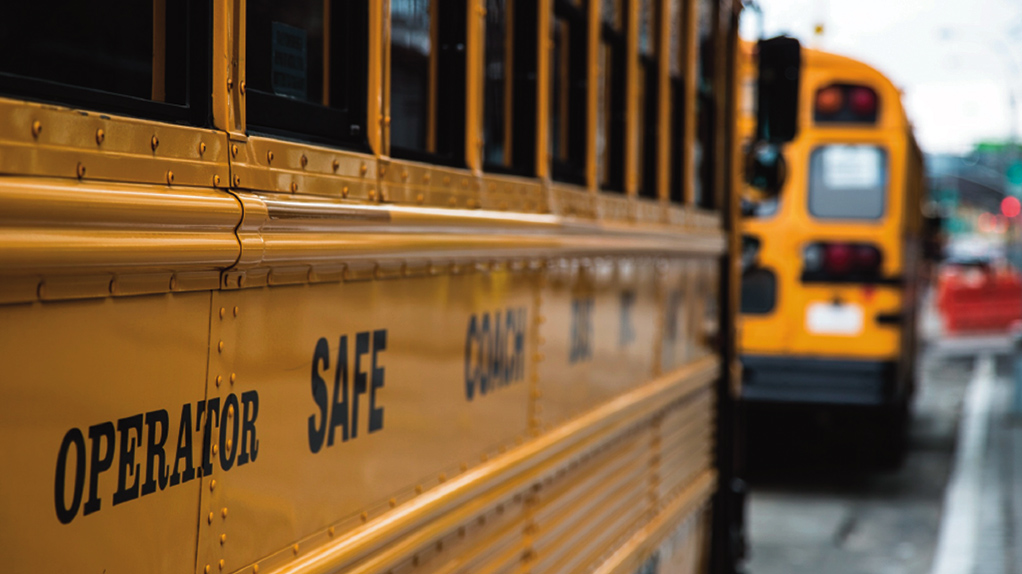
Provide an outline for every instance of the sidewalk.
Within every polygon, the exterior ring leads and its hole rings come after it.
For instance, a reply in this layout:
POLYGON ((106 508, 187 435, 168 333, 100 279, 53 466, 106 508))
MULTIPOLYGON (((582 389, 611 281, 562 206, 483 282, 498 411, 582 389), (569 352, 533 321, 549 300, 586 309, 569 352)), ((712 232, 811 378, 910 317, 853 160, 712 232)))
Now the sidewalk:
POLYGON ((978 349, 976 364, 966 395, 959 427, 954 466, 946 491, 938 545, 931 570, 932 574, 1013 574, 1022 572, 1022 418, 1012 415, 1014 358, 1004 346, 977 345, 978 349))

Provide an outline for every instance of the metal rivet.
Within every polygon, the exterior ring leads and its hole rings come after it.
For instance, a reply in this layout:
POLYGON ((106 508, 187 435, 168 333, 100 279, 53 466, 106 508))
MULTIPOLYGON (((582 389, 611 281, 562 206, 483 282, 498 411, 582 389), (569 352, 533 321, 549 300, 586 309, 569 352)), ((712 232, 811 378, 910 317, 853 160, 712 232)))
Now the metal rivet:
POLYGON ((396 499, 394 498, 390 498, 388 502, 389 502, 390 507, 392 508, 396 507, 397 503, 396 499))
POLYGON ((379 167, 379 174, 380 176, 384 176, 386 172, 386 166, 382 165, 381 165, 379 167))
POLYGON ((217 455, 219 451, 218 446, 218 444, 213 444, 212 449, 212 453, 213 455, 217 455))
POLYGON ((228 510, 225 506, 223 509, 222 507, 221 515, 225 520, 228 514, 228 510))
POLYGON ((302 167, 302 168, 306 168, 308 164, 308 160, 307 155, 303 154, 300 159, 300 163, 302 167))
POLYGON ((338 159, 333 159, 332 163, 332 167, 333 171, 337 171, 339 169, 340 163, 338 159))
POLYGON ((228 450, 224 452, 233 452, 233 443, 232 439, 228 439, 226 447, 227 449, 228 450))
POLYGON ((451 180, 450 176, 444 176, 443 179, 443 183, 445 184, 449 184, 451 180))
POLYGON ((216 483, 215 479, 210 481, 210 490, 212 491, 215 489, 216 483))
POLYGON ((416 198, 417 202, 421 204, 422 203, 424 202, 424 195, 420 193, 421 194, 418 194, 416 198))
POLYGON ((204 572, 205 574, 209 574, 210 570, 210 566, 208 563, 204 568, 204 572))
POLYGON ((227 83, 227 87, 228 91, 234 90, 233 89, 233 84, 234 86, 233 78, 228 78, 227 83))
POLYGON ((429 173, 425 173, 423 177, 424 182, 428 183, 429 182, 430 182, 431 177, 429 173))
POLYGON ((208 515, 208 521, 211 525, 214 519, 214 514, 211 510, 208 515))
POLYGON ((219 317, 223 320, 226 310, 224 307, 221 307, 219 311, 219 317))
POLYGON ((438 481, 442 483, 443 482, 445 482, 447 478, 445 473, 441 473, 438 477, 438 481))
POLYGON ((296 542, 292 547, 293 553, 297 555, 299 551, 299 546, 296 542))
POLYGON ((174 291, 177 287, 178 283, 177 277, 176 276, 172 276, 170 280, 170 289, 174 291))
POLYGON ((166 175, 167 182, 168 184, 172 184, 174 180, 174 176, 173 172, 168 170, 167 174, 166 175))
POLYGON ((85 176, 86 170, 85 165, 79 162, 77 165, 77 174, 78 178, 82 178, 85 176))
POLYGON ((213 179, 213 183, 215 187, 218 187, 220 184, 220 176, 218 175, 214 175, 213 179))
POLYGON ((259 566, 257 565, 253 565, 253 569, 252 570, 253 574, 258 574, 259 570, 259 566))
POLYGON ((218 346, 218 352, 223 352, 224 347, 224 343, 223 341, 219 341, 218 346))
POLYGON ((246 81, 242 81, 240 84, 240 93, 243 95, 245 95, 246 89, 246 81))
POLYGON ((391 117, 389 116, 385 116, 383 122, 384 120, 384 125, 385 125, 389 126, 391 122, 391 117))
POLYGON ((217 375, 215 381, 217 387, 219 387, 220 386, 222 381, 222 376, 221 375, 217 375))
POLYGON ((231 149, 232 151, 232 156, 236 158, 239 152, 239 148, 237 144, 233 144, 231 149))
POLYGON ((375 190, 370 189, 369 192, 368 196, 370 200, 375 200, 376 196, 375 190))
POLYGON ((222 533, 220 537, 220 544, 223 545, 225 544, 226 540, 226 534, 224 533, 222 533))
POLYGON ((103 129, 99 128, 101 129, 97 129, 96 134, 96 143, 101 145, 105 138, 105 134, 103 129))
POLYGON ((236 375, 235 373, 231 373, 229 377, 229 380, 232 385, 235 383, 236 379, 236 375))
POLYGON ((297 182, 292 182, 290 187, 291 189, 291 193, 296 193, 298 190, 298 186, 297 182))
POLYGON ((364 176, 367 173, 368 169, 367 165, 363 162, 360 167, 360 174, 364 176))
POLYGON ((346 186, 345 185, 342 189, 342 197, 347 197, 349 193, 349 188, 346 186))
POLYGON ((200 155, 204 155, 205 152, 207 148, 207 146, 204 142, 200 142, 199 145, 199 151, 200 155))
POLYGON ((366 522, 368 519, 368 513, 366 512, 362 512, 360 516, 362 522, 366 522))
POLYGON ((223 570, 225 567, 225 560, 223 559, 221 559, 218 564, 220 570, 223 570))
POLYGON ((417 494, 421 494, 423 491, 424 490, 422 486, 420 485, 416 485, 415 490, 415 491, 417 494))
POLYGON ((153 151, 154 151, 158 148, 159 144, 159 140, 157 136, 153 135, 151 139, 151 146, 153 151))
POLYGON ((42 125, 40 121, 37 120, 33 122, 31 130, 34 138, 38 138, 42 130, 42 125))
POLYGON ((236 175, 234 179, 234 183, 235 187, 240 187, 241 184, 241 180, 240 175, 236 175))
POLYGON ((335 533, 335 527, 332 526, 328 528, 328 536, 333 537, 335 533))
POLYGON ((409 175, 407 171, 403 171, 402 174, 402 180, 407 180, 409 176, 409 175))
POLYGON ((238 316, 239 310, 238 306, 234 306, 233 311, 233 316, 236 317, 238 316))
POLYGON ((271 149, 270 151, 267 151, 267 162, 270 163, 273 161, 274 157, 274 154, 271 149))

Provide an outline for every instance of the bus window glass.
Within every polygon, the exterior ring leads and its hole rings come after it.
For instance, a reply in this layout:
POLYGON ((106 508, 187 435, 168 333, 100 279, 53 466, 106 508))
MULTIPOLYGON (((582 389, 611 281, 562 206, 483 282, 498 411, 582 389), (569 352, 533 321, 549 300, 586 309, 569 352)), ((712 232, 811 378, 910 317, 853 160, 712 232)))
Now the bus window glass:
POLYGON ((510 116, 512 100, 511 93, 512 87, 510 66, 511 62, 510 40, 512 36, 509 29, 511 22, 508 11, 508 0, 488 0, 486 14, 485 51, 484 149, 484 163, 505 167, 510 166, 511 130, 507 129, 507 122, 510 116))
POLYGON ((623 192, 624 168, 624 134, 626 111, 624 72, 626 67, 626 48, 625 35, 620 26, 620 18, 608 16, 607 10, 620 10, 621 1, 604 0, 603 9, 604 22, 601 27, 598 56, 599 58, 597 126, 596 138, 598 165, 598 184, 602 190, 617 192, 623 192))
POLYGON ((430 0, 392 0, 391 5, 391 107, 392 125, 390 134, 392 146, 433 152, 430 134, 431 124, 432 93, 430 82, 436 64, 433 55, 434 40, 430 0))
POLYGON ((586 10, 584 2, 574 3, 564 0, 555 0, 553 16, 549 32, 550 50, 550 110, 548 131, 552 178, 556 180, 579 184, 585 181, 584 167, 587 132, 586 128, 587 74, 586 10))
POLYGON ((812 215, 822 218, 859 219, 878 219, 884 214, 887 179, 887 155, 881 148, 871 145, 827 145, 815 149, 811 154, 809 172, 809 210, 812 215))
POLYGON ((333 143, 362 144, 365 140, 366 103, 368 14, 366 1, 305 0, 283 3, 266 0, 249 0, 246 9, 247 34, 246 43, 247 121, 252 131, 293 135, 302 139, 321 140, 333 143))
POLYGON ((708 157, 713 145, 715 112, 714 107, 714 31, 714 27, 716 3, 711 0, 699 0, 697 8, 697 52, 695 61, 698 66, 696 96, 696 110, 698 121, 696 138, 693 149, 693 165, 695 172, 693 193, 695 205, 702 207, 713 207, 711 183, 712 159, 708 157))
POLYGON ((285 3, 271 2, 267 0, 256 0, 247 3, 248 16, 249 52, 252 64, 246 70, 247 81, 252 88, 279 96, 323 105, 328 96, 324 87, 324 2, 311 0, 285 3))
POLYGON ((175 113, 166 104, 182 109, 190 104, 189 92, 208 92, 208 79, 202 66, 189 67, 201 58, 203 65, 209 59, 208 52, 197 53, 205 41, 206 30, 200 26, 201 20, 191 23, 188 18, 189 10, 201 10, 200 2, 157 2, 113 0, 107 2, 10 2, 5 4, 0 24, 0 50, 5 56, 0 59, 0 93, 157 117, 175 113), (189 42, 189 35, 198 36, 189 42), (195 51, 194 62, 189 55, 195 51))

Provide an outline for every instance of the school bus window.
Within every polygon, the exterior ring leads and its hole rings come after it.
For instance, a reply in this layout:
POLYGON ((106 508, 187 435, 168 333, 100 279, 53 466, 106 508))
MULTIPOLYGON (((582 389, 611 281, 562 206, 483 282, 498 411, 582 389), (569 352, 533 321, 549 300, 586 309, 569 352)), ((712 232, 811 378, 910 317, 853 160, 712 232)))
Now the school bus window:
POLYGON ((555 0, 550 32, 551 52, 551 65, 549 135, 552 160, 552 174, 554 179, 575 183, 583 183, 586 140, 587 54, 585 2, 573 3, 568 0, 555 0))
POLYGON ((285 3, 262 0, 250 0, 247 5, 246 79, 247 85, 247 122, 251 130, 339 144, 364 145, 366 141, 365 127, 367 112, 366 94, 368 61, 367 50, 368 13, 367 0, 301 0, 285 3))
POLYGON ((600 61, 598 83, 597 133, 596 138, 598 166, 598 181, 601 189, 609 191, 623 192, 624 168, 624 134, 626 110, 624 77, 626 58, 626 46, 620 0, 604 0, 598 57, 600 61))
POLYGON ((0 92, 10 95, 27 97, 158 119, 189 120, 193 123, 206 123, 208 105, 200 111, 199 106, 209 100, 207 21, 201 17, 209 8, 202 2, 182 2, 114 0, 102 3, 77 2, 62 3, 58 8, 48 2, 16 2, 6 5, 0 23, 0 50, 7 56, 0 59, 0 92), (206 93, 205 99, 195 96, 206 93))
POLYGON ((484 96, 484 166, 485 170, 528 175, 532 174, 535 160, 534 141, 535 93, 534 70, 530 81, 529 72, 535 67, 535 3, 528 0, 487 0, 485 41, 484 96))
POLYGON ((640 164, 638 187, 640 197, 656 198, 657 146, 659 129, 658 112, 658 96, 659 72, 656 36, 653 27, 655 5, 653 0, 639 0, 639 22, 640 26, 639 43, 639 115, 637 119, 641 135, 638 141, 640 164))
POLYGON ((711 0, 699 0, 697 8, 697 22, 696 63, 698 67, 696 100, 697 130, 693 151, 695 175, 694 182, 694 203, 699 207, 712 208, 714 201, 711 185, 712 161, 711 153, 713 148, 715 108, 714 107, 715 31, 714 27, 716 3, 711 0))
POLYGON ((390 98, 391 132, 391 156, 458 165, 464 164, 465 20, 465 5, 453 0, 392 0, 391 5, 391 91, 390 98))
POLYGON ((670 172, 669 199, 674 203, 684 203, 682 178, 684 162, 685 109, 686 95, 683 72, 684 68, 684 33, 686 20, 682 8, 682 0, 668 0, 669 16, 669 85, 670 117, 669 121, 670 137, 670 172))
POLYGON ((885 151, 875 145, 827 145, 816 148, 810 156, 808 201, 810 214, 820 218, 859 219, 877 219, 884 215, 887 183, 887 157, 885 151))

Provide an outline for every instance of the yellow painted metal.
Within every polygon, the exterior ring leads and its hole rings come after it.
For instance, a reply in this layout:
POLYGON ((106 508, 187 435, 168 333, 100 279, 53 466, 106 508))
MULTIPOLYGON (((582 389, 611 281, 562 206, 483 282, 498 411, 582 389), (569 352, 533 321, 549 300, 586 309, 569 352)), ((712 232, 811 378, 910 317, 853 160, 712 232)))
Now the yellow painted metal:
POLYGON ((536 24, 538 46, 537 51, 538 60, 536 67, 537 72, 536 117, 536 144, 535 175, 542 181, 548 181, 550 177, 551 147, 549 126, 550 122, 550 109, 553 104, 550 100, 551 85, 551 73, 550 60, 553 49, 553 43, 550 36, 553 17, 553 0, 536 0, 538 12, 536 24))
POLYGON ((598 162, 597 135, 599 128, 599 93, 601 89, 600 80, 600 50, 602 26, 601 11, 603 6, 603 2, 592 2, 587 5, 587 60, 588 66, 586 71, 587 83, 587 106, 586 129, 588 134, 593 134, 587 139, 585 152, 586 184, 592 193, 598 192, 600 184, 598 172, 598 162))
POLYGON ((482 173, 484 132, 483 127, 483 100, 485 73, 485 25, 486 9, 485 0, 466 0, 467 22, 466 40, 468 47, 466 51, 465 116, 465 166, 477 175, 482 173))
POLYGON ((368 32, 369 48, 368 82, 367 134, 370 146, 377 156, 388 156, 390 151, 390 0, 369 0, 369 28, 368 32))
POLYGON ((231 135, 231 139, 244 138, 246 128, 245 121, 245 100, 242 87, 245 83, 245 24, 246 4, 245 0, 221 0, 213 3, 213 32, 212 45, 213 55, 212 78, 212 109, 214 125, 231 135))
POLYGON ((658 45, 656 51, 658 55, 658 82, 657 105, 660 128, 658 132, 657 149, 646 152, 657 154, 656 190, 659 200, 666 202, 670 199, 670 183, 672 164, 671 134, 672 125, 671 116, 673 104, 670 100, 670 66, 671 60, 670 45, 671 21, 673 16, 670 6, 672 0, 655 0, 655 13, 659 15, 658 45))
POLYGON ((626 11, 625 26, 626 47, 625 52, 625 75, 626 79, 625 102, 624 182, 624 193, 629 196, 635 196, 638 190, 639 172, 641 168, 641 159, 638 155, 640 147, 639 138, 642 137, 640 122, 641 91, 643 87, 639 73, 641 66, 639 59, 639 36, 640 2, 636 0, 624 0, 622 9, 626 11))
MULTIPOLYGON (((684 101, 684 118, 696 118, 696 100, 698 93, 698 85, 699 63, 698 59, 699 41, 698 34, 699 2, 695 0, 683 0, 684 21, 684 38, 685 50, 683 59, 684 69, 685 96, 684 101)), ((697 135, 697 128, 695 121, 684 122, 682 161, 683 195, 688 206, 694 204, 695 198, 695 170, 694 147, 697 135)))
MULTIPOLYGON (((204 399, 210 292, 0 306, 0 363, 5 377, 0 396, 8 411, 0 428, 0 454, 18 467, 6 469, 0 493, 0 533, 5 549, 5 569, 22 572, 100 571, 194 573, 200 479, 180 480, 176 485, 158 474, 175 454, 183 410, 204 399), (164 436, 166 461, 157 459, 149 473, 149 446, 164 436), (146 488, 151 477, 153 492, 146 488)), ((193 445, 201 444, 202 433, 190 423, 181 431, 193 445)), ((197 445, 187 455, 198 457, 197 445)))
POLYGON ((184 186, 214 187, 214 177, 226 184, 228 173, 226 136, 217 131, 122 117, 0 98, 0 170, 3 174, 68 178, 86 181, 106 181, 148 183, 171 187, 184 186))

